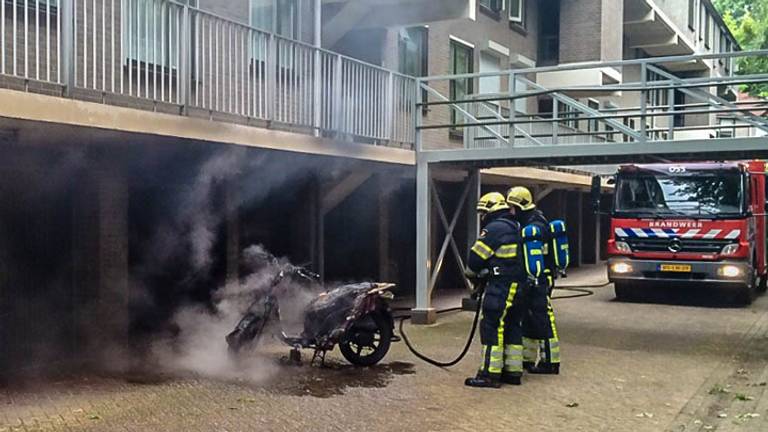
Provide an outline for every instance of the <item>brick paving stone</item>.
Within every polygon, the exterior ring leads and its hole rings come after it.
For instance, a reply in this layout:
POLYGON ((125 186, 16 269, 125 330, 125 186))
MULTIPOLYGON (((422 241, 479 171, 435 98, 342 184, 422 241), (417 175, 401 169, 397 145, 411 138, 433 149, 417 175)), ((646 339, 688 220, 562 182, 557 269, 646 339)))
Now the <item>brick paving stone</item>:
MULTIPOLYGON (((739 424, 721 420, 717 430, 767 430, 768 388, 747 386, 768 376, 762 349, 756 352, 749 347, 767 346, 768 298, 761 298, 748 309, 667 303, 634 304, 615 302, 610 288, 600 288, 593 297, 555 302, 563 343, 563 373, 559 376, 525 376, 523 386, 489 390, 464 388, 463 379, 474 373, 479 357, 477 342, 466 359, 455 368, 444 370, 425 365, 410 355, 402 344, 396 344, 381 366, 365 369, 348 367, 336 352, 329 357, 329 368, 279 366, 279 358, 288 352, 283 346, 265 347, 270 374, 267 380, 256 382, 217 379, 185 373, 139 383, 120 375, 79 376, 28 387, 0 389, 0 432, 23 431, 217 431, 417 431, 473 431, 485 429, 555 431, 640 431, 679 430, 679 425, 700 426, 715 421, 707 416, 699 425, 692 416, 711 413, 722 402, 728 409, 753 410, 762 415, 739 424), (756 399, 739 403, 710 396, 707 385, 721 376, 756 399)), ((468 312, 443 315, 437 325, 425 327, 406 327, 410 337, 426 354, 443 359, 452 358, 461 348, 472 317, 468 312)), ((563 283, 575 284, 578 277, 563 283)))

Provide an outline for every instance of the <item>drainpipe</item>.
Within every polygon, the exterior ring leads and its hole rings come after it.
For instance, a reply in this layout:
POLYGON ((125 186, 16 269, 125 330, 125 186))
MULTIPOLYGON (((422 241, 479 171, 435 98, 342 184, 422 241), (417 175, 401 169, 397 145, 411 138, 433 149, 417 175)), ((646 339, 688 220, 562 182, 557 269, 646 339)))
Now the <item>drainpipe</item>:
POLYGON ((314 134, 317 137, 321 137, 322 115, 320 108, 322 105, 320 102, 322 98, 322 90, 323 86, 322 79, 322 57, 320 49, 322 48, 322 0, 314 0, 314 31, 313 44, 316 49, 314 57, 315 68, 314 69, 314 102, 313 106, 314 114, 313 120, 314 134))

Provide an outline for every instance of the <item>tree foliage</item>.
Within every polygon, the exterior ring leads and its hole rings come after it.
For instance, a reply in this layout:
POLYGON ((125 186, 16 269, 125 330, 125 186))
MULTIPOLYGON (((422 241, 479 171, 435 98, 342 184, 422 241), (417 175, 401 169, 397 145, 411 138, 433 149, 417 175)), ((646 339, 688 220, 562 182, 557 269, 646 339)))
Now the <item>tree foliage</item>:
MULTIPOLYGON (((724 20, 743 50, 753 50, 768 49, 768 0, 714 0, 715 5, 723 16, 724 20)), ((738 73, 744 75, 762 73, 768 73, 768 57, 739 58, 738 65, 739 69, 738 73)), ((768 97, 768 84, 754 84, 746 86, 745 90, 749 93, 756 96, 768 97)))

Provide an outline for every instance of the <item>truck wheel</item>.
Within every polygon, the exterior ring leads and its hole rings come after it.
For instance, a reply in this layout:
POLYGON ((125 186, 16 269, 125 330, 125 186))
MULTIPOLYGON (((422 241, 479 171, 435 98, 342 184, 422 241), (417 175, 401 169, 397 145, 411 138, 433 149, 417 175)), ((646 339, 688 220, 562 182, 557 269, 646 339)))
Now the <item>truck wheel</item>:
POLYGON ((627 282, 616 282, 614 285, 615 296, 617 300, 621 301, 630 302, 634 302, 639 301, 642 297, 640 291, 637 286, 627 282))
POLYGON ((759 279, 759 283, 757 286, 757 292, 760 294, 764 294, 768 288, 768 274, 763 274, 759 279))

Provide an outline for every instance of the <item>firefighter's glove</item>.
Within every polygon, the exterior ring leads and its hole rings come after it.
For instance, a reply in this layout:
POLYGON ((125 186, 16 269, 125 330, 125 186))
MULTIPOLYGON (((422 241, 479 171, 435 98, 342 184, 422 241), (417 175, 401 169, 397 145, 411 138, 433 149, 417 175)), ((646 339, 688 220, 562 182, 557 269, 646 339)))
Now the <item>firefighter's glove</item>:
POLYGON ((469 268, 465 268, 464 274, 467 278, 467 279, 471 281, 473 285, 475 285, 482 281, 486 280, 490 276, 490 272, 488 269, 484 269, 479 272, 475 272, 469 268))

